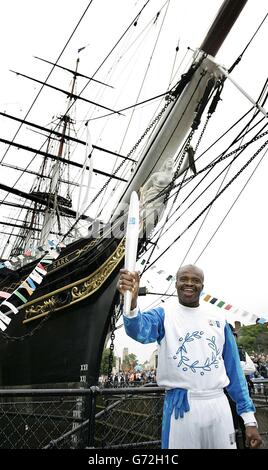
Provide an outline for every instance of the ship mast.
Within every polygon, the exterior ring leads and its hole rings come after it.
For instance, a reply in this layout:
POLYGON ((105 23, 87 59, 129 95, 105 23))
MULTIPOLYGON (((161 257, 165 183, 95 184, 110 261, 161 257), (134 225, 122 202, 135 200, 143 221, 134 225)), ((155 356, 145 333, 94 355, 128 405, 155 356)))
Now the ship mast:
POLYGON ((51 178, 49 190, 49 200, 53 199, 53 207, 51 208, 48 206, 45 212, 44 221, 40 236, 40 241, 41 245, 46 244, 53 226, 54 226, 57 221, 59 233, 61 233, 61 227, 59 209, 58 198, 60 175, 61 164, 60 160, 63 156, 65 140, 66 133, 71 120, 69 114, 67 114, 71 106, 71 102, 73 98, 74 94, 75 85, 77 76, 77 72, 79 61, 79 57, 76 62, 76 66, 73 78, 71 90, 67 108, 67 112, 62 116, 61 121, 63 124, 62 134, 60 138, 59 147, 56 160, 51 170, 51 178))
MULTIPOLYGON (((55 238, 56 235, 61 236, 63 231, 66 227, 62 226, 64 218, 75 217, 75 212, 71 209, 72 205, 69 193, 69 179, 65 181, 62 177, 63 173, 63 165, 73 164, 79 167, 83 166, 75 162, 69 162, 69 158, 64 158, 65 150, 65 142, 70 140, 68 130, 72 121, 68 111, 72 108, 72 100, 75 99, 75 88, 79 59, 77 59, 72 81, 71 89, 68 95, 67 111, 61 116, 57 127, 60 128, 60 132, 54 132, 44 128, 48 133, 46 152, 28 148, 19 144, 15 144, 18 148, 24 148, 35 153, 40 154, 44 157, 38 176, 28 194, 22 191, 17 191, 18 195, 33 202, 33 207, 28 208, 23 224, 21 226, 14 224, 9 224, 21 228, 11 250, 11 256, 15 256, 29 249, 31 251, 34 245, 46 245, 49 238, 55 238), (51 142, 53 133, 58 141, 58 149, 55 155, 51 150, 51 142), (60 193, 60 189, 62 181, 67 185, 67 196, 63 197, 60 193), (52 159, 53 164, 49 164, 52 159)), ((8 191, 16 193, 15 188, 8 191)), ((10 142, 10 146, 15 143, 10 142)))

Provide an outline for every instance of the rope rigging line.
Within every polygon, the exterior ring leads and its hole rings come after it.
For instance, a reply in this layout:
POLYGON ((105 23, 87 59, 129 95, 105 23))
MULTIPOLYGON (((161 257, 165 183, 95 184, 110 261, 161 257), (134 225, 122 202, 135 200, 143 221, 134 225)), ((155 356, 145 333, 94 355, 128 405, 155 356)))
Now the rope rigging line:
MULTIPOLYGON (((248 127, 258 114, 258 111, 256 111, 253 116, 250 120, 239 133, 232 142, 227 148, 224 152, 222 152, 221 156, 230 148, 240 139, 249 133, 265 119, 264 117, 250 128, 248 127), (243 136, 243 132, 246 130, 247 128, 247 130, 243 136)), ((238 124, 245 117, 255 108, 253 107, 252 107, 228 129, 202 153, 197 157, 195 161, 197 161, 215 145, 222 138, 238 124)), ((195 175, 188 178, 187 177, 186 183, 192 179, 193 179, 195 175)), ((213 160, 216 161, 218 157, 217 157, 213 160)), ((174 185, 174 188, 178 186, 179 185, 174 185)), ((267 94, 266 97, 264 101, 265 102, 267 98, 267 94)), ((204 169, 204 170, 208 167, 205 167, 204 169)))
MULTIPOLYGON (((168 9, 170 4, 170 0, 169 0, 165 3, 167 3, 166 11, 165 11, 163 19, 156 38, 153 49, 149 58, 149 59, 142 81, 138 92, 137 99, 138 100, 140 96, 144 86, 149 70, 151 66, 152 60, 154 56, 159 39, 166 17, 168 9)), ((134 107, 131 114, 128 124, 119 149, 120 154, 130 125, 135 111, 135 107, 134 107)))
MULTIPOLYGON (((267 150, 258 163, 245 184, 244 185, 233 203, 212 235, 201 252, 197 258, 195 262, 196 263, 202 255, 226 219, 237 201, 249 182, 255 172, 266 154, 267 150)), ((212 206, 211 206, 206 214, 188 250, 181 263, 183 264, 192 247, 206 220, 208 216, 212 206)), ((257 101, 258 102, 261 98, 264 93, 267 87, 268 81, 267 79, 257 101)), ((231 167, 230 165, 219 187, 217 193, 223 185, 223 183, 227 176, 227 173, 231 167)), ((252 118, 248 124, 248 128, 258 113, 258 110, 256 110, 252 118)), ((241 145, 244 139, 248 132, 245 132, 241 139, 241 145)), ((267 98, 267 94, 263 101, 265 102, 267 98)), ((261 121, 264 119, 263 117, 261 121)))
MULTIPOLYGON (((123 33, 116 42, 112 48, 102 61, 95 71, 92 76, 85 85, 82 89, 78 96, 82 96, 81 95, 85 90, 90 82, 92 78, 94 78, 104 64, 113 52, 124 37, 128 32, 135 22, 140 16, 142 12, 146 7, 149 4, 150 0, 147 0, 140 11, 139 12, 131 22, 123 33)), ((70 106, 67 111, 68 112, 69 112, 75 101, 70 105, 70 106)))
POLYGON ((211 236, 203 249, 197 258, 196 257, 195 264, 196 264, 204 252, 207 248, 214 237, 220 228, 221 227, 231 211, 243 192, 252 178, 256 171, 266 155, 268 151, 268 150, 266 150, 254 169, 241 189, 234 201, 231 205, 227 212, 218 226, 211 236))
MULTIPOLYGON (((152 51, 150 55, 146 69, 143 76, 142 81, 137 94, 136 101, 138 101, 143 90, 146 79, 151 66, 152 60, 154 56, 157 46, 165 21, 170 3, 170 0, 169 0, 164 4, 167 5, 162 22, 161 23, 157 36, 154 43, 152 51)), ((136 110, 136 106, 133 107, 133 108, 130 116, 123 136, 121 142, 118 152, 119 153, 121 153, 122 149, 131 124, 136 110)), ((101 213, 101 207, 108 185, 107 186, 98 207, 97 213, 101 213)), ((113 173, 118 159, 116 159, 111 173, 113 173)))
MULTIPOLYGON (((237 142, 238 138, 243 138, 243 134, 241 137, 241 131, 238 135, 225 151, 223 152, 210 163, 206 166, 197 172, 196 175, 192 175, 186 178, 185 182, 184 183, 184 187, 192 180, 197 176, 210 168, 212 169, 217 163, 219 163, 237 152, 238 149, 236 149, 227 154, 225 154, 228 149, 235 143, 237 142)), ((268 125, 266 124, 265 124, 260 131, 256 134, 254 138, 253 138, 241 147, 243 149, 260 138, 261 138, 266 135, 266 131, 262 134, 258 134, 268 125)), ((262 119, 248 130, 245 135, 251 131, 258 125, 261 123, 264 118, 260 118, 262 119)), ((204 177, 197 185, 194 190, 203 182, 203 180, 206 176, 206 174, 204 177)), ((179 184, 174 185, 174 188, 180 187, 182 183, 177 183, 179 184)), ((169 197, 169 198, 173 198, 173 194, 169 197)), ((182 203, 181 205, 185 202, 186 198, 182 203)), ((199 157, 195 160, 197 161, 200 157, 199 157)), ((164 192, 167 190, 165 189, 162 191, 164 192)), ((244 130, 247 127, 245 126, 244 130)))
MULTIPOLYGON (((236 153, 240 150, 240 153, 236 155, 233 159, 215 178, 213 182, 214 183, 227 169, 241 154, 249 144, 254 142, 260 138, 268 134, 268 130, 259 136, 257 134, 250 142, 242 146, 241 145, 241 149, 237 149, 231 152, 227 155, 222 157, 216 162, 209 164, 205 169, 209 168, 208 172, 202 179, 194 188, 191 193, 192 194, 204 180, 216 165, 222 161, 226 158, 236 153)), ((165 235, 172 227, 187 211, 206 191, 206 190, 210 188, 211 182, 196 198, 172 223, 165 231, 162 235, 165 235)), ((187 200, 189 198, 189 195, 181 202, 180 206, 176 208, 171 216, 172 218, 175 214, 187 200)), ((194 177, 190 176, 187 182, 188 184, 192 178, 194 177)), ((201 169, 199 173, 204 172, 201 169)), ((266 124, 264 127, 268 126, 266 124)))
MULTIPOLYGON (((133 42, 129 44, 127 42, 128 34, 124 38, 124 43, 121 43, 122 53, 119 48, 118 55, 114 60, 113 63, 107 72, 105 76, 105 81, 107 82, 113 79, 115 83, 121 75, 120 71, 116 76, 116 73, 118 66, 122 60, 128 53, 135 43, 141 38, 141 41, 133 52, 127 64, 123 66, 123 70, 131 64, 132 64, 135 59, 135 57, 140 49, 149 35, 152 29, 152 21, 150 21, 142 31, 140 34, 138 34, 133 42), (145 36, 142 38, 143 32, 146 32, 145 36)), ((100 116, 92 117, 94 115, 95 107, 87 113, 88 117, 82 121, 91 122, 100 119, 104 117, 110 117, 114 115, 122 114, 121 110, 110 112, 100 116)), ((95 100, 99 102, 101 96, 103 96, 104 90, 97 92, 95 100)), ((118 97, 113 103, 113 109, 116 109, 117 105, 118 97)), ((130 40, 134 33, 133 28, 131 33, 131 31, 129 31, 130 40)), ((124 86, 126 86, 128 79, 127 79, 124 86)), ((101 137, 99 135, 98 139, 101 137)))
MULTIPOLYGON (((183 74, 179 82, 174 85, 171 89, 166 92, 162 94, 157 96, 156 98, 164 96, 166 96, 166 101, 170 100, 170 95, 175 96, 178 98, 181 94, 183 90, 192 76, 193 74, 201 64, 203 59, 203 57, 201 57, 200 61, 197 63, 191 66, 187 73, 183 74), (179 90, 177 89, 180 88, 179 90)), ((153 117, 153 122, 155 122, 155 119, 159 120, 159 114, 157 118, 153 117)), ((126 174, 126 169, 122 174, 123 178, 126 174)), ((115 191, 118 185, 118 184, 114 187, 113 191, 115 191)), ((97 216, 98 218, 101 212, 101 211, 100 211, 97 216)), ((162 113, 165 109, 159 112, 162 113)), ((143 139, 144 135, 140 138, 143 139)), ((139 103, 142 104, 143 102, 139 103)), ((147 129, 146 132, 147 134, 147 129)))
MULTIPOLYGON (((236 121, 217 139, 205 150, 204 150, 196 160, 197 161, 215 145, 233 129, 240 122, 253 110, 256 108, 252 107, 245 113, 236 121)), ((259 96, 257 100, 257 102, 260 100, 263 93, 268 83, 268 79, 266 79, 266 81, 259 96)), ((247 128, 248 124, 248 122, 240 132, 236 138, 237 140, 240 138, 240 134, 247 128)), ((255 113, 249 122, 251 123, 258 113, 255 113)), ((264 105, 266 101, 267 97, 267 94, 266 97, 262 103, 262 105, 264 105)), ((236 140, 234 140, 229 146, 228 148, 230 148, 236 140)), ((264 118, 261 118, 261 122, 264 118)))
MULTIPOLYGON (((209 150, 222 138, 231 130, 248 114, 249 114, 253 108, 251 108, 240 118, 224 133, 206 149, 196 160, 196 161, 200 158, 209 150)), ((251 123, 258 113, 259 112, 256 112, 249 122, 246 125, 234 140, 229 146, 228 148, 229 148, 235 143, 239 140, 237 139, 240 138, 242 133, 248 126, 251 123)), ((267 85, 268 80, 266 80, 266 81, 261 92, 257 101, 259 101, 267 85)), ((186 181, 186 184, 194 177, 190 176, 186 181)), ((261 120, 250 129, 251 130, 263 120, 264 118, 261 119, 261 120)), ((267 98, 267 94, 265 99, 264 100, 264 104, 267 98)), ((180 184, 174 186, 174 187, 181 186, 180 184)))
MULTIPOLYGON (((201 115, 204 110, 203 99, 207 104, 213 95, 213 91, 211 88, 211 83, 208 83, 207 87, 203 96, 197 108, 197 113, 192 125, 192 129, 190 131, 188 135, 185 139, 184 143, 181 147, 181 149, 175 158, 175 163, 180 158, 177 168, 173 176, 171 183, 161 190, 158 195, 148 201, 150 203, 165 195, 165 199, 164 202, 167 202, 174 195, 168 196, 173 188, 179 186, 180 189, 184 181, 185 177, 184 176, 183 181, 176 185, 174 185, 176 179, 180 176, 179 173, 181 166, 183 160, 190 147, 191 140, 200 123, 201 115)), ((194 155, 200 144, 200 143, 208 124, 208 122, 212 114, 211 110, 210 112, 211 107, 210 107, 207 118, 204 125, 195 148, 194 155)), ((216 108, 214 105, 214 112, 216 108)), ((194 91, 191 98, 193 97, 194 91)), ((188 107, 190 100, 187 105, 188 107)), ((198 86, 200 82, 199 80, 198 86)))
MULTIPOLYGON (((44 88, 53 71, 64 52, 76 31, 87 12, 93 1, 94 0, 90 0, 87 6, 75 27, 68 39, 59 55, 47 76, 44 81, 44 83, 41 87, 29 108, 25 115, 23 120, 26 120, 36 102, 44 88)), ((20 130, 22 127, 23 123, 21 123, 11 141, 13 143, 20 130)), ((12 188, 14 188, 21 178, 25 172, 22 172, 13 185, 12 188)), ((4 154, 0 162, 0 165, 5 158, 10 148, 10 144, 4 154)), ((33 157, 24 170, 27 170, 30 165, 33 161, 35 157, 33 157)), ((8 192, 2 201, 0 201, 0 204, 5 201, 9 194, 8 192)), ((14 231, 14 227, 11 231, 12 235, 14 231)), ((42 148, 45 143, 45 141, 41 147, 42 148)), ((22 211, 20 211, 19 214, 20 215, 22 211)))
MULTIPOLYGON (((88 5, 68 40, 65 45, 51 69, 44 82, 41 88, 37 94, 25 116, 24 120, 26 119, 37 100, 46 83, 53 71, 58 62, 73 36, 85 15, 88 9, 94 0, 90 0, 88 5)), ((128 31, 137 18, 139 17, 141 13, 150 1, 151 0, 147 0, 147 1, 140 11, 135 17, 116 43, 111 50, 104 59, 91 78, 95 78, 94 77, 108 58, 113 51, 117 46, 128 31)), ((22 124, 21 124, 13 137, 12 143, 20 131, 22 124)), ((10 147, 9 146, 4 155, 0 163, 1 164, 7 153, 10 147)), ((90 80, 88 82, 82 90, 79 95, 80 96, 87 86, 89 84, 90 80)), ((68 107, 66 114, 69 112, 75 101, 68 107)), ((16 185, 22 176, 21 174, 20 176, 13 185, 12 188, 16 185)), ((44 142, 42 146, 46 143, 44 142)), ((6 198, 8 194, 4 197, 6 198)), ((56 125, 54 129, 56 129, 56 125)))
MULTIPOLYGON (((207 169, 212 168, 219 163, 223 161, 234 154, 240 149, 244 150, 245 149, 251 144, 263 137, 267 134, 267 131, 266 131, 262 133, 258 135, 258 134, 253 138, 249 141, 235 149, 227 154, 224 155, 224 151, 219 157, 217 157, 210 163, 205 167, 200 170, 194 175, 190 176, 186 179, 185 184, 187 184, 196 176, 202 173, 207 170, 207 169)), ((259 132, 261 132, 268 124, 266 123, 259 132)), ((173 186, 175 187, 174 188, 180 185, 178 184, 173 186)), ((256 125, 255 125, 249 130, 252 130, 256 125)), ((262 121, 261 119, 257 125, 261 122, 262 121)))
MULTIPOLYGON (((128 152, 127 157, 131 157, 130 156, 137 148, 141 142, 148 133, 154 126, 158 121, 167 108, 171 102, 171 97, 166 103, 160 112, 156 117, 150 124, 131 150, 128 152)), ((87 211, 99 196, 105 189, 110 182, 112 178, 108 178, 106 182, 86 208, 84 211, 84 213, 87 211)), ((119 165, 115 171, 114 174, 115 176, 127 160, 124 159, 119 165)), ((80 219, 79 217, 76 222, 73 225, 72 229, 74 228, 80 219)), ((70 231, 69 231, 64 237, 62 241, 69 235, 70 231)), ((100 216, 98 214, 96 217, 100 216)))
POLYGON ((170 90, 155 96, 151 98, 149 98, 138 103, 136 103, 120 109, 116 112, 107 113, 107 114, 86 120, 84 121, 89 122, 93 121, 119 113, 121 113, 124 111, 126 111, 133 108, 137 108, 137 107, 151 102, 160 98, 162 98, 166 96, 170 93, 170 90))
MULTIPOLYGON (((171 182, 168 186, 168 191, 166 192, 163 204, 167 204, 166 203, 169 198, 169 195, 174 186, 174 183, 178 176, 180 171, 181 166, 186 155, 189 150, 192 139, 201 122, 201 117, 209 101, 212 97, 215 90, 218 91, 218 85, 214 79, 210 79, 207 84, 206 88, 202 97, 197 106, 195 118, 192 125, 192 128, 183 146, 181 151, 176 158, 175 161, 177 161, 180 154, 181 153, 180 159, 176 170, 174 174, 171 182)), ((146 264, 150 264, 150 260, 163 233, 164 228, 169 219, 172 208, 176 201, 179 195, 180 190, 188 173, 188 169, 184 174, 179 188, 176 192, 175 197, 165 219, 165 222, 162 226, 158 231, 159 234, 157 239, 154 243, 148 259, 146 264)), ((211 117, 211 107, 210 105, 208 116, 201 132, 197 143, 195 148, 195 152, 199 146, 207 126, 209 118, 211 117)), ((160 197, 160 194, 156 198, 152 198, 148 203, 160 197)), ((216 103, 214 106, 214 112, 216 107, 216 103)), ((145 267, 143 271, 145 271, 145 267)))
MULTIPOLYGON (((219 89, 217 92, 215 97, 212 102, 208 112, 208 116, 202 132, 200 136, 199 141, 196 146, 194 153, 196 153, 198 147, 207 125, 209 119, 216 108, 216 106, 220 98, 220 94, 222 89, 223 84, 219 82, 218 85, 219 89)), ((255 118, 255 114, 249 122, 240 133, 232 143, 229 147, 235 143, 241 135, 241 134, 249 125, 253 120, 255 118)), ((263 88, 257 101, 258 102, 261 98, 262 94, 263 94, 268 81, 267 79, 266 82, 263 88)), ((159 195, 160 196, 161 196, 163 191, 164 193, 167 189, 167 188, 164 188, 159 195)), ((267 98, 267 94, 266 97, 263 101, 263 105, 264 104, 267 98)), ((195 160, 197 161, 206 151, 195 160)), ((250 129, 251 131, 258 123, 250 129)), ((263 120, 261 119, 260 123, 263 120)), ((181 184, 180 182, 180 186, 181 188, 181 184)), ((177 187, 178 185, 174 186, 177 187)), ((233 127, 232 125, 231 128, 233 127)), ((226 134, 225 132, 224 135, 226 134)))
MULTIPOLYGON (((94 0, 90 0, 90 1, 87 6, 76 25, 68 39, 59 55, 47 76, 45 80, 44 79, 44 83, 41 87, 25 115, 24 120, 28 117, 29 114, 40 95, 43 90, 45 85, 50 77, 54 69, 64 52, 72 38, 79 26, 91 5, 93 1, 94 0)), ((12 143, 18 134, 22 126, 22 124, 20 124, 18 129, 15 134, 12 140, 12 143)), ((10 148, 9 146, 8 148, 5 152, 0 162, 0 164, 1 164, 6 155, 10 148)))
MULTIPOLYGON (((172 96, 176 96, 176 99, 178 99, 187 84, 193 75, 203 62, 205 56, 203 54, 197 63, 194 63, 187 73, 182 76, 173 93, 172 92, 172 96)), ((170 96, 169 96, 164 106, 159 113, 153 120, 149 125, 143 134, 139 139, 134 146, 127 155, 128 158, 137 148, 141 142, 145 137, 148 133, 160 119, 170 104, 174 99, 170 96)), ((88 210, 98 197, 104 191, 111 180, 109 177, 104 185, 95 196, 89 204, 84 211, 84 213, 88 210)), ((190 103, 197 89, 202 78, 202 73, 189 100, 185 107, 184 111, 182 114, 181 119, 182 119, 189 103, 190 103)), ((115 175, 119 171, 124 164, 126 160, 123 160, 114 173, 115 175)), ((71 230, 69 230, 62 239, 62 243, 66 237, 70 234, 71 230)), ((79 217, 73 225, 73 229, 76 225, 80 219, 79 217)), ((99 217, 98 213, 95 217, 99 217)), ((172 136, 171 134, 170 140, 172 136)))
MULTIPOLYGON (((193 204, 201 197, 210 186, 211 185, 208 185, 191 204, 185 209, 165 231, 166 232, 162 233, 163 237, 172 227, 178 220, 178 219, 182 217, 193 204)), ((239 150, 241 150, 240 154, 235 157, 222 171, 215 179, 214 181, 222 174, 225 172, 225 171, 233 162, 242 152, 245 148, 241 149, 239 150)), ((179 207, 177 207, 171 216, 172 217, 174 216, 179 209, 185 202, 188 198, 190 196, 187 196, 182 202, 179 207)), ((197 184, 191 193, 192 194, 203 181, 207 175, 205 175, 203 179, 197 184)), ((257 138, 263 137, 263 136, 268 134, 267 130, 266 132, 260 135, 261 136, 256 135, 253 139, 257 140, 257 138)), ((159 231, 159 229, 154 235, 152 239, 152 241, 159 231)), ((236 153, 239 149, 236 150, 231 153, 236 153)), ((266 125, 263 127, 266 127, 267 123, 266 125)))
MULTIPOLYGON (((120 110, 104 114, 105 115, 98 116, 93 118, 89 118, 83 121, 85 121, 89 122, 111 116, 115 114, 121 113, 124 111, 140 105, 145 104, 150 101, 155 99, 159 96, 160 97, 164 96, 167 92, 161 94, 154 98, 149 99, 139 103, 125 107, 120 110)), ((135 39, 119 57, 119 59, 115 62, 118 66, 118 64, 123 56, 127 53, 142 35, 146 30, 148 27, 152 27, 154 23, 155 14, 138 35, 135 39)), ((163 10, 166 5, 171 0, 167 0, 164 4, 159 11, 160 12, 163 10)), ((107 77, 110 72, 113 69, 111 68, 108 73, 107 77)), ((146 34, 150 33, 148 31, 146 34)), ((135 27, 135 22, 134 25, 135 27)), ((143 43, 144 39, 142 42, 143 43)))
MULTIPOLYGON (((179 190, 175 193, 175 198, 177 198, 179 190)), ((229 181, 228 185, 225 186, 224 191, 229 185, 230 184, 231 184, 229 181)), ((209 211, 212 206, 213 202, 212 202, 209 208, 209 211)), ((215 162, 214 166, 215 165, 220 162, 219 161, 215 162)), ((215 197, 213 201, 215 202, 215 200, 216 200, 218 196, 216 197, 215 197)), ((181 190, 182 184, 181 182, 180 188, 181 190)), ((236 152, 239 150, 236 150, 232 152, 236 152)), ((221 190, 219 195, 223 192, 221 190)), ((227 155, 224 157, 225 158, 227 158, 227 155)), ((236 177, 240 174, 238 173, 236 177)), ((204 171, 205 171, 205 169, 201 170, 204 171)), ((191 224, 190 226, 187 228, 190 228, 191 224)), ((229 157, 231 154, 228 155, 229 157)), ((231 164, 230 165, 233 163, 231 161, 231 164)), ((200 143, 196 144, 199 145, 199 144, 200 143)), ((208 169, 208 167, 205 168, 208 169)), ((195 222, 194 220, 193 224, 195 222)), ((174 240, 177 241, 177 240, 178 239, 174 240)), ((177 184, 176 187, 178 186, 177 184)), ((159 235, 159 237, 158 240, 160 237, 159 235)), ((230 168, 230 166, 228 167, 230 168)), ((172 187, 171 189, 173 189, 172 187)), ((266 16, 267 16, 267 15, 266 14, 266 16)), ((255 32, 255 34, 256 34, 256 33, 255 32)), ((248 47, 248 46, 247 45, 247 47, 248 47)), ((243 52, 244 52, 244 51, 243 50, 243 52)), ((41 91, 41 90, 40 89, 40 91, 41 91)), ((246 134, 245 133, 245 135, 246 135, 246 134)), ((248 145, 249 145, 249 144, 248 143, 248 145)), ((199 156, 199 158, 200 158, 200 157, 199 156)), ((234 160, 233 159, 233 161, 234 161, 234 160)), ((249 162, 248 163, 249 165, 249 162)), ((259 161, 259 163, 260 163, 260 162, 259 161)), ((211 165, 211 164, 210 163, 210 165, 211 165)), ((258 165, 257 164, 257 166, 258 166, 258 165)), ((243 170, 242 169, 242 171, 243 171, 243 170)), ((255 170, 254 169, 254 171, 255 171, 255 170)), ((186 175, 185 176, 186 178, 186 175)), ((208 207, 208 206, 207 205, 207 207, 208 207)), ((226 214, 226 216, 227 216, 227 215, 226 214)), ((224 220, 225 220, 225 219, 224 218, 224 220)), ((180 234, 180 236, 181 236, 181 235, 180 234)), ((202 253, 201 252, 201 254, 202 254, 202 253)), ((161 256, 162 256, 162 255, 161 254, 161 256)), ((200 256, 201 256, 201 255, 200 254, 200 256)))
MULTIPOLYGON (((180 268, 184 263, 187 257, 197 239, 197 238, 203 227, 209 215, 212 208, 212 205, 205 214, 203 219, 187 250, 180 264, 180 268)), ((216 192, 216 194, 218 194, 226 179, 231 168, 231 164, 230 164, 227 169, 219 186, 216 192)), ((241 141, 240 146, 238 150, 240 149, 243 141, 245 137, 246 133, 241 137, 241 141)), ((248 126, 249 127, 251 122, 254 118, 254 115, 253 118, 249 121, 248 126)), ((229 212, 228 211, 224 219, 225 220, 229 212)), ((255 110, 255 114, 259 113, 255 110)), ((199 258, 198 257, 195 263, 197 262, 199 258)), ((213 237, 209 240, 211 241, 213 237)), ((209 243, 205 246, 207 247, 209 243)))
POLYGON ((261 27, 266 19, 268 15, 268 13, 267 13, 256 30, 247 44, 244 49, 235 61, 228 71, 230 74, 236 66, 237 65, 238 65, 242 58, 244 54, 259 31, 261 27))
MULTIPOLYGON (((187 231, 187 230, 191 228, 195 223, 207 210, 225 191, 236 179, 248 166, 258 155, 268 144, 268 140, 266 140, 266 141, 254 154, 241 168, 222 189, 205 207, 193 220, 177 237, 173 240, 172 245, 178 241, 187 231)), ((147 267, 146 267, 145 271, 149 269, 149 267, 157 262, 170 248, 171 247, 167 247, 156 259, 154 259, 150 266, 147 267)))
MULTIPOLYGON (((188 72, 188 73, 184 75, 179 83, 180 84, 176 86, 175 94, 176 92, 177 95, 181 93, 183 89, 186 85, 191 76, 199 66, 201 63, 203 59, 203 57, 201 57, 200 61, 192 66, 192 67, 188 72)), ((131 154, 137 147, 141 141, 149 131, 160 118, 162 114, 170 103, 171 99, 166 101, 168 102, 167 103, 155 119, 146 130, 142 137, 139 140, 136 144, 131 150, 128 155, 132 155, 131 154)), ((91 203, 92 204, 109 183, 111 179, 109 179, 101 190, 95 197, 91 203)), ((121 168, 124 163, 124 160, 118 168, 117 167, 116 173, 121 168)), ((71 228, 67 233, 63 239, 63 240, 70 234, 71 230, 71 228)), ((89 208, 87 207, 84 212, 89 208)), ((79 220, 78 218, 77 223, 79 220)))
POLYGON ((178 53, 179 51, 179 47, 180 39, 178 39, 176 48, 175 49, 175 53, 172 67, 170 76, 171 76, 168 88, 170 88, 171 87, 172 79, 174 75, 174 71, 177 58, 178 53))

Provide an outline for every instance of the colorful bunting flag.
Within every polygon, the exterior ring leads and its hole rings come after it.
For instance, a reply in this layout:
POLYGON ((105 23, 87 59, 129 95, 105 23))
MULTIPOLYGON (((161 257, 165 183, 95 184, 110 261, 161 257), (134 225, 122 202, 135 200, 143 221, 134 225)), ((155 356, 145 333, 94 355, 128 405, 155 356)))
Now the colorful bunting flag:
POLYGON ((237 313, 240 312, 240 315, 245 318, 246 316, 249 323, 267 323, 268 321, 268 316, 267 314, 267 318, 258 319, 256 314, 251 314, 250 312, 237 308, 230 304, 225 302, 225 301, 217 299, 208 294, 206 294, 202 292, 200 297, 204 296, 202 300, 210 303, 215 305, 220 308, 223 308, 224 310, 231 311, 232 309, 232 315, 237 313))
POLYGON ((11 296, 11 294, 7 292, 3 291, 0 291, 0 297, 7 299, 11 296))
POLYGON ((36 284, 40 285, 42 281, 47 272, 43 265, 51 264, 59 255, 59 250, 55 250, 54 248, 50 250, 50 252, 45 254, 41 260, 29 275, 12 294, 2 291, 0 291, 0 297, 5 299, 0 305, 0 329, 4 332, 11 320, 8 315, 12 312, 17 315, 19 309, 24 304, 28 302, 29 298, 33 293, 37 287, 36 284), (6 309, 2 312, 2 308, 6 309))
MULTIPOLYGON (((0 262, 0 269, 5 268, 5 267, 14 270, 21 266, 33 261, 33 259, 38 259, 39 257, 43 255, 41 254, 47 252, 52 249, 57 249, 56 241, 52 240, 48 240, 48 247, 47 245, 41 246, 35 247, 37 248, 26 249, 23 254, 21 254, 15 257, 14 256, 9 260, 5 260, 7 261, 0 262)), ((64 243, 59 243, 58 247, 63 249, 66 245, 62 244, 64 243)))
MULTIPOLYGON (((200 297, 203 301, 208 302, 216 306, 234 314, 240 313, 242 317, 248 317, 248 321, 252 323, 256 323, 256 322, 261 324, 268 323, 268 313, 266 318, 258 318, 256 314, 251 314, 248 312, 235 307, 232 305, 222 300, 220 300, 202 291, 200 297)), ((154 273, 160 276, 165 275, 165 279, 169 282, 173 280, 174 281, 176 280, 176 276, 171 275, 161 269, 154 273)), ((148 262, 144 259, 140 261, 141 266, 148 262)), ((156 266, 154 265, 150 268, 150 272, 156 270, 156 266)), ((152 284, 147 280, 146 282, 153 288, 152 284)))
POLYGON ((207 302, 210 300, 211 296, 210 295, 206 295, 203 300, 207 302))
POLYGON ((230 310, 232 307, 232 305, 228 304, 223 308, 226 310, 230 310))

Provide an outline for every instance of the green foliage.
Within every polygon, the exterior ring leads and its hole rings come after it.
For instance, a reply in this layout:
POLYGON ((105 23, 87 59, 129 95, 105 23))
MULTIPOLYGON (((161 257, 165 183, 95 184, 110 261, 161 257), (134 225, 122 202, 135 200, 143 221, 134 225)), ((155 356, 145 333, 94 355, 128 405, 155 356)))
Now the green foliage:
POLYGON ((253 351, 257 353, 268 353, 268 331, 267 324, 262 325, 258 324, 259 325, 254 325, 246 326, 242 327, 239 331, 238 344, 244 348, 249 354, 253 351))
POLYGON ((124 371, 131 370, 133 370, 138 363, 138 360, 136 355, 132 353, 129 353, 131 354, 125 356, 124 361, 123 359, 122 367, 124 371))
MULTIPOLYGON (((102 355, 100 370, 100 375, 108 375, 109 367, 109 362, 110 350, 109 348, 105 348, 102 355)), ((112 352, 113 359, 112 364, 114 367, 116 362, 114 354, 112 352)))

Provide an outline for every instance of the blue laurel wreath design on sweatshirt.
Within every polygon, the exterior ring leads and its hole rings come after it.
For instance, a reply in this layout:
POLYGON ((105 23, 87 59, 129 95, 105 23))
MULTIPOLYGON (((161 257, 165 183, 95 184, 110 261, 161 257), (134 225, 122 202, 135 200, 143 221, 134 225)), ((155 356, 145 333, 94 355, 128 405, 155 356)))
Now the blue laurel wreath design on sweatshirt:
MULTIPOLYGON (((216 339, 214 335, 210 338, 206 338, 208 345, 212 350, 211 357, 207 357, 204 364, 200 364, 198 359, 191 364, 189 364, 190 359, 186 356, 187 352, 187 343, 191 342, 197 339, 197 340, 201 339, 204 332, 202 331, 195 331, 192 333, 187 333, 184 339, 179 337, 179 341, 183 341, 181 345, 176 352, 179 356, 179 361, 177 367, 181 367, 183 364, 183 371, 187 371, 189 369, 194 373, 199 369, 201 370, 200 374, 204 376, 204 371, 208 372, 212 370, 212 366, 215 366, 215 368, 218 368, 220 352, 216 344, 216 339)), ((177 356, 174 356, 174 359, 177 359, 177 356)))

